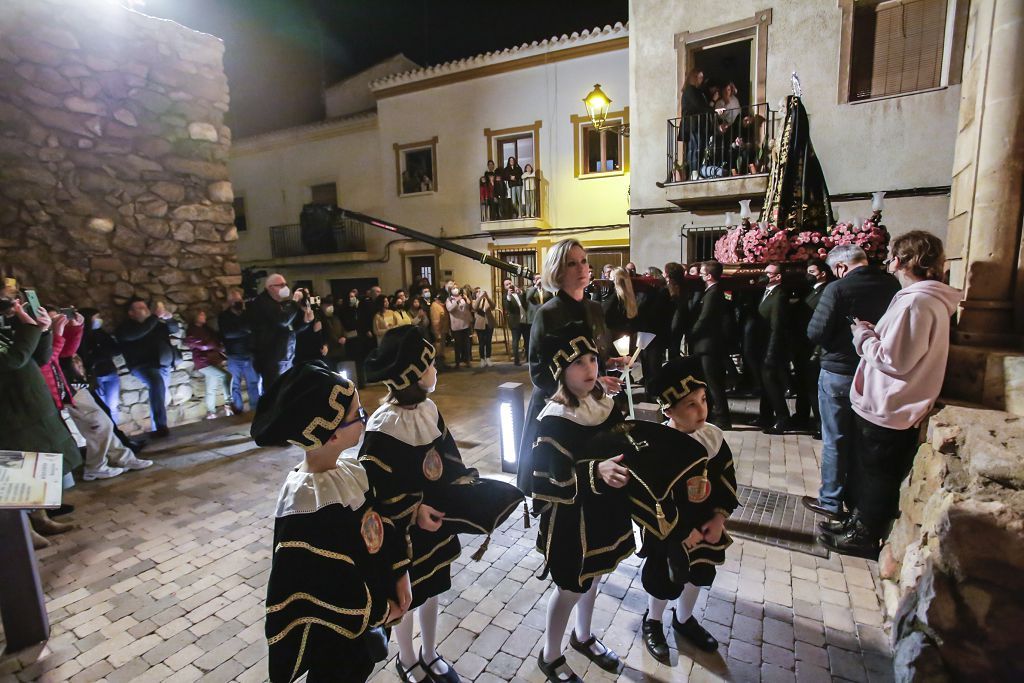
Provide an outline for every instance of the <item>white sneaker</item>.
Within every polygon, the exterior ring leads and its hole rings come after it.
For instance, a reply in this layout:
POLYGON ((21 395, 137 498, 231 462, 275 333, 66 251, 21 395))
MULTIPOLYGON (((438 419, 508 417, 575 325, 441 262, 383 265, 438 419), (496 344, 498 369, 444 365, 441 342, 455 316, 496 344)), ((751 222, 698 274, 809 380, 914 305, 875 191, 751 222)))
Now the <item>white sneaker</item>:
POLYGON ((125 470, 140 470, 145 469, 153 465, 153 460, 140 459, 133 454, 129 453, 118 463, 118 467, 122 468, 125 470))
POLYGON ((233 410, 229 405, 225 404, 224 407, 224 415, 227 417, 235 415, 233 410))
POLYGON ((104 465, 95 469, 86 469, 83 474, 83 480, 88 481, 112 478, 123 474, 126 470, 121 467, 113 467, 108 465, 104 465))

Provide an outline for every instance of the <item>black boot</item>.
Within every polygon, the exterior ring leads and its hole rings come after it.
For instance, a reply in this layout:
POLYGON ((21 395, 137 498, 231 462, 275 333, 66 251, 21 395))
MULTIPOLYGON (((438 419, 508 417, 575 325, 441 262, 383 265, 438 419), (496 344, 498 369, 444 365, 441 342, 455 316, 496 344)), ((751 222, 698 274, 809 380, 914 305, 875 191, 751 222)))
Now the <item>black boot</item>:
POLYGON ((645 612, 642 623, 642 634, 645 646, 648 652, 658 661, 666 665, 670 664, 670 651, 665 637, 663 625, 661 621, 647 618, 649 612, 645 612))
POLYGON ((850 522, 846 530, 836 535, 822 534, 817 539, 820 544, 840 554, 861 557, 867 559, 877 560, 880 549, 880 541, 878 535, 871 531, 856 515, 850 522))
POLYGON ((679 622, 673 613, 673 618, 672 627, 677 634, 699 649, 706 652, 712 652, 716 651, 718 647, 718 640, 702 627, 692 615, 684 622, 679 622))
POLYGON ((833 536, 844 533, 848 530, 853 518, 849 515, 844 517, 836 519, 830 519, 823 521, 817 523, 817 528, 824 534, 833 536))

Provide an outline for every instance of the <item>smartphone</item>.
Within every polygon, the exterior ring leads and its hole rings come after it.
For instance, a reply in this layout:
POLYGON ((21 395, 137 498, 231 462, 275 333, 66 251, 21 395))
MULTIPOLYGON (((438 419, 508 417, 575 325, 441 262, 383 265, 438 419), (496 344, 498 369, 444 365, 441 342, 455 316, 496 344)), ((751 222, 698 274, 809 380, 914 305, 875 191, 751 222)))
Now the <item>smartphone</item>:
POLYGON ((40 304, 37 294, 35 290, 26 288, 23 292, 30 309, 31 316, 35 318, 45 313, 45 311, 40 304))
POLYGON ((854 316, 850 315, 847 315, 846 318, 847 322, 851 325, 855 325, 857 324, 857 320, 854 316))
POLYGON ((75 307, 67 307, 59 309, 60 314, 65 316, 70 320, 74 319, 77 313, 75 307))

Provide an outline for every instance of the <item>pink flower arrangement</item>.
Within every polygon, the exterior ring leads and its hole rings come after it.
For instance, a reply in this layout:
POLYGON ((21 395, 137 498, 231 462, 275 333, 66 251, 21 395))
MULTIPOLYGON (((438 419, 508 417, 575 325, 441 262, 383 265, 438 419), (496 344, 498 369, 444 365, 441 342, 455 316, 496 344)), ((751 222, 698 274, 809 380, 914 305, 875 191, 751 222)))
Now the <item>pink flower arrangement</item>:
POLYGON ((829 249, 835 246, 847 244, 857 245, 864 249, 869 259, 879 259, 885 256, 889 241, 889 235, 884 225, 877 224, 870 220, 866 220, 862 225, 858 226, 848 223, 838 223, 832 228, 824 239, 825 246, 829 249))
POLYGON ((801 231, 790 239, 791 250, 788 256, 788 260, 795 261, 802 261, 811 258, 825 258, 828 250, 825 245, 825 236, 818 232, 812 231, 801 231))
POLYGON ((743 226, 738 226, 728 230, 726 234, 721 237, 716 241, 714 249, 714 257, 721 263, 740 263, 742 255, 740 249, 740 241, 743 235, 743 226))
POLYGON ((749 263, 759 263, 771 261, 780 261, 785 260, 790 248, 789 238, 785 231, 775 230, 774 226, 769 225, 765 227, 753 227, 742 235, 740 246, 743 256, 742 261, 749 263))

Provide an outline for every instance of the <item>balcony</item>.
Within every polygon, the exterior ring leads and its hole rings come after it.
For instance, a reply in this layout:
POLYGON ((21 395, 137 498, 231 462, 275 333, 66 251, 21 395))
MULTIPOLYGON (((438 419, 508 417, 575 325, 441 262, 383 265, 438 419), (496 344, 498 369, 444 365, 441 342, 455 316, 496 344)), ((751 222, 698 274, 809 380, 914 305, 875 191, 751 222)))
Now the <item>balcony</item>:
POLYGON ((306 225, 305 231, 300 224, 279 225, 270 227, 271 251, 271 259, 253 265, 306 265, 338 263, 366 258, 366 248, 363 223, 349 219, 338 219, 331 225, 316 229, 306 225))
POLYGON ((513 201, 512 197, 495 197, 495 192, 490 185, 480 185, 479 203, 481 231, 494 235, 511 234, 534 234, 549 227, 544 217, 544 187, 547 183, 538 173, 534 185, 536 189, 528 191, 523 187, 518 201, 513 201))
POLYGON ((777 112, 770 110, 766 102, 720 113, 696 114, 667 120, 666 182, 657 184, 665 190, 665 200, 683 208, 715 211, 734 206, 737 200, 763 197, 767 187, 772 147, 778 123, 777 112))

